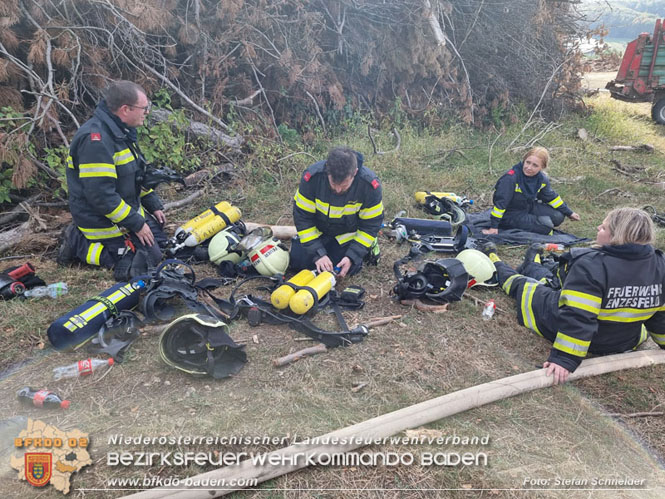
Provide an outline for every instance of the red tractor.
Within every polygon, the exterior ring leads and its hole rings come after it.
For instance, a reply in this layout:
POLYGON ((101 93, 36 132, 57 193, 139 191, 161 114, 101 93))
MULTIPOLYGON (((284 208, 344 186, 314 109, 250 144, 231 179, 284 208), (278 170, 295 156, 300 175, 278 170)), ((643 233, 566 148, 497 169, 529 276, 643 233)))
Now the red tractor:
POLYGON ((653 35, 646 33, 639 34, 638 38, 629 43, 624 54, 616 79, 609 82, 606 86, 613 98, 630 102, 652 102, 652 118, 660 124, 665 124, 665 26, 659 18, 656 23, 653 35))

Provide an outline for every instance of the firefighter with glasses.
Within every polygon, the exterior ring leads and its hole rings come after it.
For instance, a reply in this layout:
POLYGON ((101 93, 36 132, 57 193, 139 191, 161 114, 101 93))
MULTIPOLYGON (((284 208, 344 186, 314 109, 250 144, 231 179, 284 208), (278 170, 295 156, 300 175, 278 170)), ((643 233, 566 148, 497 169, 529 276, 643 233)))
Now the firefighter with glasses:
POLYGON ((67 265, 77 261, 112 269, 128 250, 144 249, 154 262, 161 259, 160 245, 167 243, 162 228, 166 220, 162 203, 155 191, 141 187, 146 165, 137 143, 137 127, 142 125, 150 109, 150 103, 142 87, 130 81, 116 81, 107 88, 91 119, 82 125, 72 140, 66 173, 69 197, 69 205, 73 221, 62 233, 57 260, 60 265, 67 265))

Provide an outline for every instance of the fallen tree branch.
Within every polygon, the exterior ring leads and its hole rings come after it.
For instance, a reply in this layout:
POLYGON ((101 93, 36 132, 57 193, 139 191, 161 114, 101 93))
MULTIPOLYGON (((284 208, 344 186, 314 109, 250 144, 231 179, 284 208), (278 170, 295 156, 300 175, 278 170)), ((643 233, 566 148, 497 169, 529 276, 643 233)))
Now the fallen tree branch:
POLYGON ((607 417, 608 416, 625 418, 640 417, 663 416, 665 413, 661 411, 657 411, 655 412, 639 412, 626 414, 618 413, 607 413, 607 417))
MULTIPOLYGON (((238 150, 245 140, 240 136, 232 137, 225 133, 217 129, 195 120, 190 120, 186 131, 198 138, 204 138, 216 142, 220 142, 234 150, 238 150)), ((154 109, 150 115, 150 120, 157 122, 168 122, 170 117, 173 113, 165 109, 154 109)), ((173 127, 177 128, 174 123, 173 127)), ((184 130, 177 130, 181 132, 184 130)))
POLYGON ((620 151, 641 152, 653 152, 655 149, 653 145, 649 144, 643 144, 635 146, 613 146, 609 147, 609 151, 620 151))
POLYGON ((197 190, 185 198, 180 200, 164 204, 164 211, 181 207, 189 203, 195 199, 201 196, 204 190, 197 190))
POLYGON ((393 128, 393 133, 396 138, 396 147, 389 151, 379 151, 377 147, 371 132, 371 127, 369 124, 367 128, 369 138, 371 142, 373 147, 374 153, 378 155, 382 155, 392 153, 398 151, 400 147, 401 143, 401 137, 398 132, 396 128, 393 128))
POLYGON ((273 235, 277 238, 281 240, 290 240, 294 238, 297 234, 295 226, 288 226, 274 225, 262 224, 250 222, 245 222, 246 227, 248 232, 249 232, 259 227, 269 227, 272 231, 273 235))
POLYGON ((299 360, 304 357, 309 356, 315 355, 321 353, 325 353, 327 349, 326 345, 322 343, 318 343, 317 345, 303 349, 293 353, 273 360, 272 362, 274 367, 282 367, 289 364, 293 363, 299 360))
MULTIPOLYGON (((392 436, 408 429, 419 427, 461 412, 521 394, 552 386, 553 377, 547 376, 545 369, 539 369, 460 390, 379 416, 326 434, 312 440, 318 443, 299 443, 268 453, 263 465, 257 464, 251 459, 194 476, 193 482, 215 481, 234 485, 220 485, 214 490, 191 487, 186 490, 170 490, 166 488, 158 488, 126 496, 139 499, 187 499, 220 497, 239 489, 236 483, 260 483, 306 467, 309 460, 321 456, 339 455, 362 447, 371 442, 392 436), (271 463, 293 463, 289 464, 275 464, 271 463)), ((665 364, 665 350, 646 350, 634 352, 618 354, 584 360, 578 369, 570 375, 569 382, 620 370, 665 364)))
POLYGON ((19 226, 7 231, 0 233, 0 253, 4 252, 4 251, 17 245, 21 240, 29 231, 30 224, 29 222, 25 222, 19 226))
POLYGON ((448 310, 448 304, 436 305, 426 304, 417 298, 413 300, 399 300, 402 305, 412 306, 420 311, 438 313, 442 313, 448 310))

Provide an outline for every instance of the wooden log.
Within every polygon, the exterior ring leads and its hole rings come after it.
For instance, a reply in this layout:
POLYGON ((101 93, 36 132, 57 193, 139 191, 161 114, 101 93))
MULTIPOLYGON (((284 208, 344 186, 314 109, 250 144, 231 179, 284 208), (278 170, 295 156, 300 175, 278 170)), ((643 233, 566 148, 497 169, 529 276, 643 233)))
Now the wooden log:
POLYGON ((269 227, 272 231, 274 236, 281 240, 290 240, 294 238, 297 234, 295 226, 270 225, 266 224, 262 224, 251 222, 245 222, 248 232, 256 228, 261 227, 269 227))
POLYGON ((1 253, 15 246, 20 243, 22 238, 30 232, 30 222, 24 222, 19 226, 7 231, 0 233, 0 253, 1 253))
MULTIPOLYGON (((191 477, 194 482, 208 480, 220 483, 247 483, 255 480, 260 483, 306 467, 309 460, 321 456, 340 455, 412 428, 416 428, 464 411, 535 390, 552 386, 554 377, 546 376, 546 369, 539 369, 464 389, 435 398, 334 431, 313 439, 314 443, 299 443, 268 453, 263 465, 256 464, 250 459, 191 477)), ((665 364, 665 350, 647 350, 606 356, 584 360, 578 369, 568 377, 571 381, 621 370, 665 364)), ((126 496, 138 499, 206 499, 226 495, 238 489, 236 485, 220 486, 214 489, 190 487, 186 490, 179 489, 158 488, 126 496)))
POLYGON ((442 313, 448 310, 448 304, 436 305, 426 304, 417 298, 413 300, 402 300, 399 302, 403 305, 412 306, 420 311, 438 313, 442 313))
POLYGON ((396 316, 391 316, 374 319, 363 324, 369 329, 387 324, 395 320, 401 319, 402 315, 394 315, 396 316))
POLYGON ((304 357, 326 352, 328 348, 322 342, 314 346, 306 348, 293 353, 273 360, 273 367, 281 367, 290 364, 299 360, 304 357))
MULTIPOLYGON (((229 147, 235 150, 239 150, 244 141, 243 137, 239 136, 233 137, 217 129, 197 121, 191 120, 188 124, 187 131, 197 137, 203 137, 213 141, 220 142, 229 147)), ((153 109, 150 115, 150 122, 168 122, 172 113, 165 109, 153 109)))
POLYGON ((639 152, 653 152, 655 148, 650 144, 643 144, 636 146, 613 146, 609 147, 609 151, 620 151, 639 152))

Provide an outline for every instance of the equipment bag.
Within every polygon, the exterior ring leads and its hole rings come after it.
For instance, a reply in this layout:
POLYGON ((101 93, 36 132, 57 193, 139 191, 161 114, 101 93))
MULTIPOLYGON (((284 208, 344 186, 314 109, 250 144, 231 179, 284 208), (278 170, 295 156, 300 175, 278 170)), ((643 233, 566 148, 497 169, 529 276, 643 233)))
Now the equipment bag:
POLYGON ((118 315, 120 311, 134 308, 138 304, 140 291, 146 284, 143 280, 138 279, 128 283, 119 283, 104 291, 73 310, 55 320, 49 327, 47 334, 52 345, 58 350, 75 349, 86 343, 89 339, 96 335, 110 317, 118 315))
POLYGON ((453 228, 451 222, 444 220, 436 220, 413 218, 397 217, 389 224, 394 228, 399 225, 403 226, 408 234, 416 233, 422 236, 431 234, 439 236, 453 236, 453 228))

